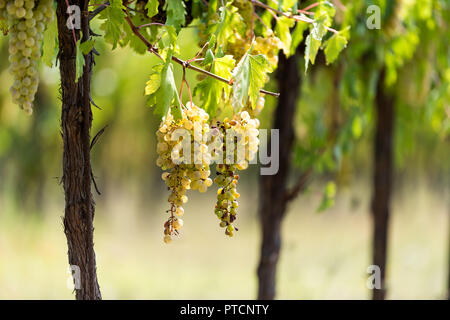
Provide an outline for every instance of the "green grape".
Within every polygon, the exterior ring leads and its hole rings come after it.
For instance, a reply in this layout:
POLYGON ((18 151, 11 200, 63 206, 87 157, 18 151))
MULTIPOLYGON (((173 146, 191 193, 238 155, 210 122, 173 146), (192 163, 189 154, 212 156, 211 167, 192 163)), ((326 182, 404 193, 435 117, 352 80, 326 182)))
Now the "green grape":
POLYGON ((0 0, 0 17, 7 18, 10 37, 9 42, 9 56, 10 66, 9 70, 14 78, 14 84, 11 88, 11 93, 13 102, 19 105, 27 114, 32 114, 34 97, 37 91, 39 81, 37 67, 41 49, 41 44, 46 25, 54 19, 53 4, 53 0, 0 0))

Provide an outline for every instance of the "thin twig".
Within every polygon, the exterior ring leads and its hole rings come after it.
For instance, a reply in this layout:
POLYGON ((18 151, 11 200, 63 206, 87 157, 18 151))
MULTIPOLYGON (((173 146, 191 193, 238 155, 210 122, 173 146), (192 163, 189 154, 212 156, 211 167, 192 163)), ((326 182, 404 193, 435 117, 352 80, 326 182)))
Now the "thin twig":
POLYGON ((294 200, 298 195, 300 193, 305 190, 305 189, 308 184, 309 179, 312 173, 312 168, 309 168, 309 169, 300 175, 295 186, 291 189, 287 191, 286 192, 285 197, 285 201, 288 202, 294 200))
POLYGON ((102 134, 103 134, 105 130, 108 126, 107 124, 106 126, 101 129, 94 137, 91 142, 90 147, 91 151, 93 147, 96 143, 102 134))
POLYGON ((150 26, 155 25, 161 26, 165 26, 166 25, 161 23, 155 22, 151 22, 153 23, 149 23, 137 26, 138 30, 139 29, 150 26))
POLYGON ((302 10, 307 11, 319 5, 319 2, 316 2, 312 4, 302 9, 302 10))
POLYGON ((93 174, 92 169, 91 168, 91 177, 95 190, 99 196, 100 194, 101 196, 101 192, 100 192, 96 182, 95 178, 93 174))

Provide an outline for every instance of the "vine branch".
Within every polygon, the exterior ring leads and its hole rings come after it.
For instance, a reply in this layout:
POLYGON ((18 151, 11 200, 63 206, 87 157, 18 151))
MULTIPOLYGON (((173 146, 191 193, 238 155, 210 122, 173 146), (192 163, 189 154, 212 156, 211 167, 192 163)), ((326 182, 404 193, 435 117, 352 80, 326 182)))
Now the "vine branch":
MULTIPOLYGON (((186 61, 172 55, 172 60, 187 69, 190 69, 203 74, 207 76, 211 77, 219 81, 232 85, 232 79, 227 79, 205 70, 200 68, 193 65, 188 61, 186 61)), ((129 15, 129 12, 125 9, 126 14, 125 19, 129 25, 133 32, 146 46, 151 53, 155 54, 158 58, 163 59, 156 48, 141 34, 138 27, 134 24, 129 15)), ((261 93, 277 97, 279 96, 279 93, 276 93, 262 89, 260 91, 261 93)))

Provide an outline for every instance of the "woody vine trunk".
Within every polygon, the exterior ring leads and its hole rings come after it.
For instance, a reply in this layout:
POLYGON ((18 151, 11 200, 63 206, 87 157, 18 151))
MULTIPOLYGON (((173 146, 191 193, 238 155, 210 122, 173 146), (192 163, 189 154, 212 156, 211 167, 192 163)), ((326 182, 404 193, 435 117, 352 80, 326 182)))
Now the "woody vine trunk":
MULTIPOLYGON (((257 272, 258 276, 258 299, 274 299, 275 295, 276 272, 281 246, 281 224, 287 208, 286 194, 288 175, 290 166, 291 152, 294 139, 294 131, 293 127, 296 105, 300 90, 300 78, 297 64, 298 54, 294 55, 287 59, 283 54, 280 54, 280 59, 276 75, 280 94, 274 116, 273 127, 279 129, 279 170, 277 174, 273 175, 261 176, 260 187, 259 213, 260 217, 262 232, 262 239, 260 256, 260 260, 257 272)), ((270 141, 268 151, 270 149, 270 141)))
POLYGON ((395 113, 393 95, 384 87, 385 75, 384 69, 380 74, 377 86, 375 106, 376 118, 376 128, 374 146, 374 162, 373 185, 372 210, 373 218, 373 265, 380 267, 380 280, 381 288, 373 290, 372 298, 375 300, 381 300, 385 299, 386 293, 386 286, 385 282, 387 262, 388 233, 390 210, 390 204, 392 183, 394 119, 395 113))
MULTIPOLYGON (((64 231, 67 238, 69 263, 74 274, 76 295, 76 300, 85 300, 102 299, 97 279, 93 235, 94 204, 91 191, 90 136, 92 117, 90 98, 90 87, 93 59, 92 52, 85 56, 85 64, 82 77, 76 83, 76 46, 73 32, 67 26, 68 19, 67 6, 65 0, 58 0, 57 14, 59 49, 59 61, 61 80, 62 112, 61 121, 63 144, 63 174, 62 179, 65 195, 64 231)), ((89 38, 89 31, 88 0, 72 0, 70 4, 79 6, 81 10, 81 31, 76 29, 75 34, 77 40, 82 33, 82 43, 89 38)))

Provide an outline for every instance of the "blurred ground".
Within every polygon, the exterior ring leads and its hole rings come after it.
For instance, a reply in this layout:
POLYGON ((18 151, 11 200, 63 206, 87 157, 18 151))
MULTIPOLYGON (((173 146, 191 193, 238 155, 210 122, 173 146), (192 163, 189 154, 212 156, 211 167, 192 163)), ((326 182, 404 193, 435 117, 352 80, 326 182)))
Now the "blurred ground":
MULTIPOLYGON (((247 188, 241 192, 243 196, 238 225, 240 229, 235 238, 229 239, 224 236, 212 211, 214 203, 214 191, 210 191, 207 197, 192 196, 187 206, 182 237, 168 246, 162 243, 162 227, 166 205, 162 196, 160 201, 150 201, 141 207, 133 206, 133 189, 123 189, 110 192, 107 202, 97 201, 95 240, 100 285, 104 299, 254 299, 256 292, 256 269, 259 250, 259 233, 256 212, 257 195, 254 188, 247 188)), ((366 269, 370 263, 370 216, 368 212, 369 199, 367 186, 355 184, 348 190, 341 190, 335 207, 323 213, 314 213, 320 198, 319 188, 313 185, 310 192, 293 203, 284 225, 284 239, 278 278, 278 299, 366 299, 370 297, 366 284, 366 269)), ((394 198, 388 275, 390 289, 388 299, 425 299, 444 298, 446 289, 448 213, 446 192, 433 192, 423 183, 412 184, 394 198)), ((19 208, 3 211, 0 217, 0 299, 72 299, 73 295, 67 287, 67 249, 61 221, 63 202, 49 207, 43 220, 30 213, 21 212, 19 208)))

